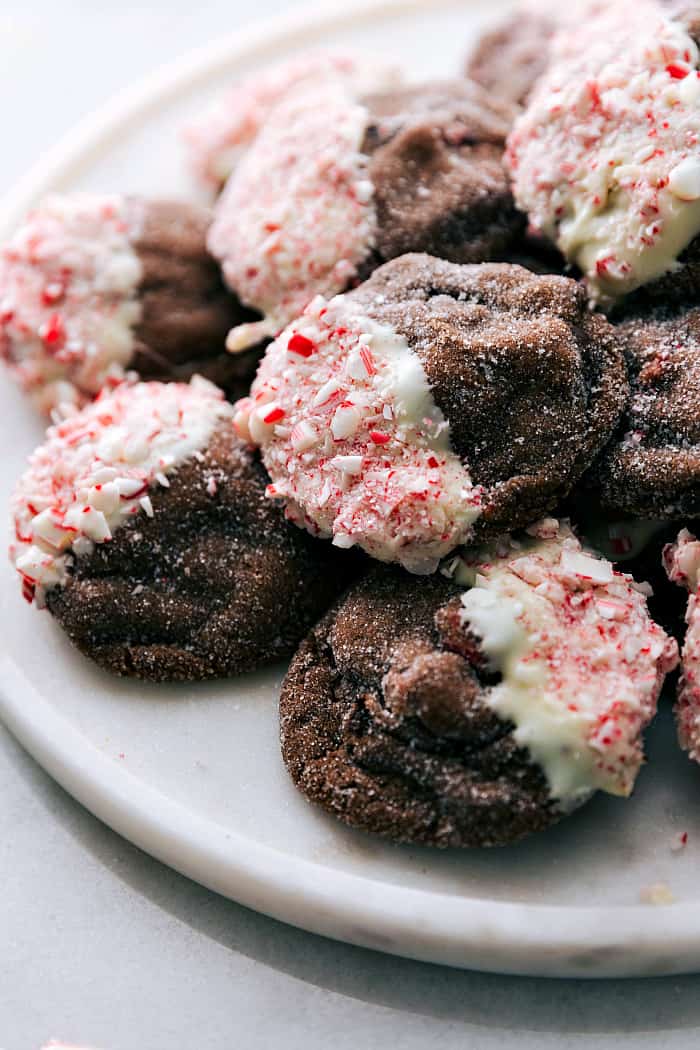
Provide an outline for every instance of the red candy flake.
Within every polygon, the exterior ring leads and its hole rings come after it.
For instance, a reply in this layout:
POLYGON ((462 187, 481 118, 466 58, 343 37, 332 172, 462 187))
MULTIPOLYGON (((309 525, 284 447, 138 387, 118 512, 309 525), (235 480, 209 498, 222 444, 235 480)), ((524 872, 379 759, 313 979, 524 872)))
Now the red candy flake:
POLYGON ((379 445, 383 445, 387 443, 391 440, 391 436, 389 434, 383 433, 375 430, 371 430, 369 436, 373 443, 379 445))
POLYGON ((439 462, 437 458, 432 455, 428 460, 428 466, 432 469, 437 469, 439 466, 439 462))
POLYGON ((281 407, 277 406, 262 418, 265 424, 272 424, 277 422, 284 418, 286 412, 281 407))
POLYGON ((65 293, 65 285, 59 281, 55 281, 48 284, 43 288, 41 296, 44 305, 50 305, 54 304, 62 299, 65 293))
POLYGON ((666 72, 674 79, 683 79, 689 74, 690 70, 687 68, 676 63, 669 63, 666 67, 666 72))
POLYGON ((22 578, 22 597, 30 604, 33 602, 36 590, 36 585, 28 577, 24 576, 22 578))
POLYGON ((370 350, 366 347, 362 347, 359 352, 359 355, 368 376, 372 376, 376 374, 376 367, 370 350))
POLYGON ((60 314, 52 314, 49 318, 46 323, 39 328, 39 335, 47 347, 52 348, 59 348, 63 343, 65 339, 65 331, 62 319, 60 314))
POLYGON ((287 348, 289 352, 295 353, 305 358, 310 357, 315 349, 315 345, 311 340, 299 333, 294 333, 289 340, 287 348))

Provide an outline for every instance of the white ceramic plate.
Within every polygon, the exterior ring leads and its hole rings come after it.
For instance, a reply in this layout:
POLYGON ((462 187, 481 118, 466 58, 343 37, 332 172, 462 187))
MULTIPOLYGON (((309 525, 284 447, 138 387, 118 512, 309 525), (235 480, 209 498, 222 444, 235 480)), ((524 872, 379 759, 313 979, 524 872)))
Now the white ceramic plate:
MULTIPOLYGON (((192 687, 155 687, 108 678, 73 651, 49 616, 25 606, 10 568, 3 568, 0 581, 0 716, 38 762, 92 812, 137 845, 188 876, 248 906, 313 931, 380 950, 453 965, 517 973, 578 976, 662 974, 700 968, 700 891, 696 874, 700 848, 700 775, 675 748, 670 718, 662 715, 649 736, 650 763, 631 802, 599 797, 559 827, 517 847, 494 851, 437 852, 393 847, 345 829, 308 805, 290 786, 278 752, 276 702, 283 669, 230 682, 192 687), (678 903, 656 907, 639 902, 642 889, 658 882, 668 883, 678 903), (688 847, 676 853, 670 848, 679 832, 688 831, 688 847)), ((182 161, 178 130, 211 93, 242 73, 301 48, 331 44, 367 46, 407 61, 418 76, 456 72, 475 24, 501 11, 506 4, 456 0, 361 0, 339 12, 329 5, 231 38, 160 74, 93 117, 41 161, 8 199, 0 213, 0 235, 5 236, 31 203, 47 190, 94 189, 192 193, 182 161)), ((0 487, 5 500, 28 452, 41 437, 41 427, 11 385, 0 386, 0 413, 4 434, 0 487)))

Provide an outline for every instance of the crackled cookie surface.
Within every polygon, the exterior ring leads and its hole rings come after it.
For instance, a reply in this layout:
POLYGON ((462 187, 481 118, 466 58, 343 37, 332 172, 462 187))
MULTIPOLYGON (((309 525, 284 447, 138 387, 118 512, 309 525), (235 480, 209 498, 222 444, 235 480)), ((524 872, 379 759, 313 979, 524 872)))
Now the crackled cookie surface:
POLYGON ((547 827, 600 789, 620 796, 630 794, 643 757, 641 732, 652 718, 663 679, 678 659, 675 644, 649 619, 644 597, 629 578, 584 550, 567 527, 549 519, 524 535, 465 553, 446 566, 451 575, 417 579, 393 569, 379 568, 354 587, 310 634, 293 660, 283 687, 280 708, 283 758, 296 784, 306 796, 348 824, 401 841, 441 846, 502 845, 547 827))
POLYGON ((10 551, 27 599, 47 607, 82 651, 112 672, 162 680, 220 676, 244 671, 287 655, 342 586, 344 568, 331 569, 326 549, 290 526, 264 497, 266 476, 252 453, 234 436, 231 407, 215 387, 196 378, 189 385, 146 383, 119 387, 49 430, 45 442, 33 455, 12 499, 16 538, 10 551))
POLYGON ((599 489, 603 505, 609 510, 641 517, 680 520, 700 516, 700 416, 697 409, 700 392, 700 309, 695 307, 680 309, 659 306, 638 316, 628 318, 615 328, 627 359, 631 394, 617 434, 594 470, 594 483, 599 489))
POLYGON ((188 379, 195 371, 208 376, 236 396, 244 392, 256 366, 254 354, 235 360, 225 353, 225 337, 231 325, 251 317, 224 288, 216 265, 206 250, 206 233, 210 219, 208 212, 189 204, 100 195, 49 196, 0 251, 0 351, 14 374, 42 411, 79 406, 109 384, 114 385, 131 371, 146 379, 188 379))
POLYGON ((468 81, 433 84, 359 98, 337 79, 327 85, 321 106, 316 88, 301 85, 271 111, 252 147, 245 153, 220 198, 209 237, 210 250, 221 262, 228 284, 244 302, 264 315, 264 322, 232 331, 228 347, 237 351, 262 337, 276 334, 306 307, 315 294, 331 295, 341 292, 385 260, 409 251, 427 251, 462 263, 504 256, 511 241, 524 229, 524 219, 515 209, 502 162, 505 137, 514 117, 514 109, 468 81))
POLYGON ((585 469, 613 430, 626 395, 624 369, 606 321, 588 314, 582 289, 566 278, 536 275, 512 265, 459 266, 423 256, 406 256, 383 266, 357 290, 327 301, 320 297, 268 348, 249 396, 237 405, 236 424, 240 436, 259 445, 271 479, 270 496, 283 501, 291 519, 342 547, 359 546, 379 560, 396 561, 415 572, 433 572, 440 558, 463 542, 526 525, 551 508, 585 469))
POLYGON ((548 235, 585 274, 592 297, 604 305, 674 269, 679 256, 700 231, 700 78, 693 9, 682 10, 650 0, 616 0, 608 4, 583 4, 580 18, 559 29, 551 40, 549 63, 510 136, 507 157, 517 201, 535 227, 548 235))
POLYGON ((399 69, 370 56, 350 52, 330 51, 305 53, 251 75, 232 87, 211 112, 186 130, 186 140, 194 173, 208 187, 220 190, 244 153, 250 146, 275 107, 291 92, 301 87, 315 90, 319 99, 324 100, 327 86, 340 81, 352 95, 360 97, 367 93, 393 88, 401 81, 399 69))

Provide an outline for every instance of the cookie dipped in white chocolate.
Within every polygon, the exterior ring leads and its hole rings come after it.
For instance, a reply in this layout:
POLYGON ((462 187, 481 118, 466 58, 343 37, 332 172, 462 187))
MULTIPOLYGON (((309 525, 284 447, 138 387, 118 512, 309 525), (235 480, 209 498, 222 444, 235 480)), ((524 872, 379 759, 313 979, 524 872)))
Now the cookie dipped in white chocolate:
POLYGON ((45 442, 31 456, 27 470, 18 483, 11 503, 16 535, 9 554, 22 579, 25 597, 42 605, 46 590, 64 584, 74 555, 89 552, 94 544, 108 542, 119 527, 138 514, 153 515, 149 491, 152 486, 169 487, 168 477, 177 467, 205 447, 217 424, 233 415, 233 409, 215 386, 197 377, 188 384, 145 383, 120 386, 48 430, 45 442))
POLYGON ((141 203, 116 195, 49 196, 0 251, 0 353, 42 412, 49 413, 52 409, 79 406, 86 396, 96 395, 105 384, 122 380, 134 352, 134 330, 142 311, 136 294, 143 269, 134 247, 143 219, 141 203))
POLYGON ((314 51, 302 54, 253 74, 232 87, 213 109, 187 128, 185 135, 192 168, 198 179, 210 188, 219 189, 226 181, 277 105, 301 85, 316 91, 318 99, 325 100, 327 83, 337 81, 346 84, 356 97, 393 87, 402 79, 397 69, 365 54, 339 51, 314 51))
POLYGON ((486 702, 502 718, 514 724, 513 737, 545 772, 553 798, 563 810, 573 809, 597 790, 624 796, 630 794, 643 759, 641 732, 653 717, 664 677, 677 663, 677 646, 649 616, 643 591, 628 575, 615 570, 612 564, 584 550, 568 525, 549 519, 532 528, 523 539, 508 539, 461 555, 447 567, 455 582, 470 585, 462 597, 463 619, 500 680, 487 691, 486 702))
POLYGON ((221 261, 225 279, 243 302, 263 314, 264 321, 233 329, 227 344, 235 352, 278 333, 306 307, 316 293, 331 296, 346 288, 372 250, 376 226, 372 184, 367 174, 368 158, 361 152, 369 115, 343 81, 331 77, 324 85, 323 101, 319 104, 318 89, 302 85, 272 111, 259 135, 230 178, 217 205, 208 241, 210 252, 221 261))
POLYGON ((550 64, 511 133, 507 155, 517 202, 537 229, 546 234, 585 274, 593 300, 606 304, 675 268, 679 254, 700 232, 700 77, 697 47, 685 28, 655 0, 616 0, 608 4, 583 4, 579 20, 558 30, 550 45, 550 64))
POLYGON ((342 547, 358 546, 379 560, 398 562, 414 572, 433 572, 441 558, 471 537, 472 526, 480 512, 480 490, 473 484, 468 471, 450 446, 449 425, 434 401, 421 361, 403 336, 366 315, 352 297, 340 295, 329 301, 317 296, 304 313, 267 350, 249 397, 237 404, 236 427, 242 437, 259 445, 271 480, 269 495, 284 501, 288 514, 296 523, 342 547))

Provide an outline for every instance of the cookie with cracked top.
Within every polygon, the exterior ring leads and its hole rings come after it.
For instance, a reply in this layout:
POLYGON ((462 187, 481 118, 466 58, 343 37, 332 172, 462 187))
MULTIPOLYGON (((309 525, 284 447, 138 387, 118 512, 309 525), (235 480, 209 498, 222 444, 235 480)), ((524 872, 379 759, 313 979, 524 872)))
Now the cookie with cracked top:
POLYGON ((548 827, 600 789, 619 795, 629 795, 642 760, 641 732, 652 716, 665 674, 677 661, 676 645, 648 617, 644 598, 627 577, 614 573, 610 564, 585 553, 568 529, 552 521, 541 524, 541 534, 466 553, 454 579, 410 577, 395 568, 379 567, 351 589, 309 635, 294 658, 282 688, 280 707, 282 755, 296 787, 311 801, 345 823, 396 841, 444 847, 505 845, 548 827), (613 621, 606 614, 613 607, 620 611, 613 621))
POLYGON ((27 599, 47 608, 80 651, 110 672, 158 681, 195 680, 239 674, 287 657, 341 590, 355 564, 286 523, 280 509, 264 497, 268 479, 255 453, 234 436, 231 407, 215 387, 199 379, 191 385, 151 383, 120 387, 49 430, 46 442, 34 454, 13 499, 16 536, 11 551, 27 599))
POLYGON ((275 335, 318 294, 331 295, 347 289, 383 262, 409 251, 425 251, 459 263, 503 258, 525 227, 524 217, 515 208, 502 161, 505 141, 516 110, 470 81, 456 80, 402 88, 362 97, 353 96, 340 82, 330 86, 321 108, 314 90, 294 90, 270 112, 256 139, 239 162, 216 205, 208 246, 221 263, 225 278, 240 300, 265 315, 263 324, 243 325, 229 339, 229 348, 240 351, 262 335, 275 335))
POLYGON ((625 368, 611 327, 603 317, 589 314, 582 286, 564 277, 535 274, 512 264, 456 265, 424 255, 407 255, 384 265, 352 293, 316 302, 268 348, 248 399, 239 403, 236 423, 241 436, 260 445, 275 495, 297 523, 344 546, 357 545, 379 560, 397 561, 413 571, 428 572, 454 547, 525 526, 554 508, 591 464, 613 432, 627 395, 625 368))

